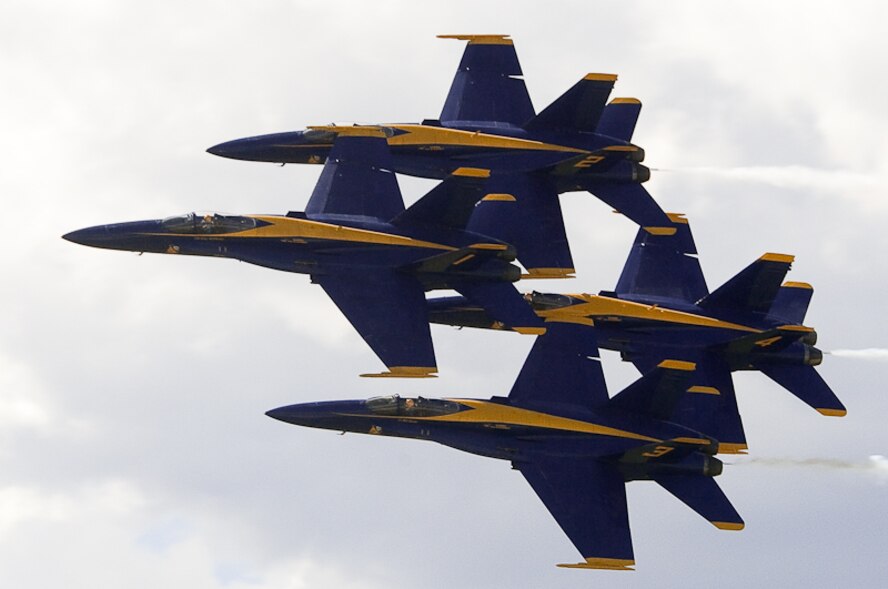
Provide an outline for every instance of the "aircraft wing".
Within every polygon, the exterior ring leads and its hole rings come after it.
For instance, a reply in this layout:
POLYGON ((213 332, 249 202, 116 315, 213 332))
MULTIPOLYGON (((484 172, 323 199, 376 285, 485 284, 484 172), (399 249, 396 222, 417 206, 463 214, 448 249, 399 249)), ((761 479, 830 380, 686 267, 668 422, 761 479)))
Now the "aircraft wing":
POLYGON ((669 219, 674 233, 661 235, 651 233, 643 228, 639 229, 615 290, 617 294, 663 297, 677 299, 687 303, 695 303, 709 293, 699 261, 696 256, 697 252, 688 221, 682 215, 670 214, 669 219))
POLYGON ((559 567, 622 570, 633 570, 634 560, 629 523, 624 478, 616 467, 595 461, 560 460, 548 458, 530 462, 516 462, 512 465, 520 471, 586 561, 575 564, 560 564, 559 567))
POLYGON ((387 221, 404 211, 403 200, 393 168, 393 163, 384 131, 377 127, 344 127, 330 126, 312 128, 316 131, 337 134, 332 148, 305 210, 306 216, 327 215, 352 215, 374 217, 387 221))
POLYGON ((546 324, 547 330, 544 335, 538 336, 509 394, 510 400, 524 406, 563 404, 592 408, 606 404, 609 399, 600 360, 594 329, 584 325, 551 322, 546 324))
POLYGON ((506 35, 439 35, 439 38, 463 40, 468 42, 439 119, 444 123, 451 123, 456 121, 497 122, 507 123, 519 126, 534 117, 535 113, 522 76, 522 72, 512 40, 506 35))
POLYGON ((551 179, 544 175, 536 174, 499 174, 492 177, 487 185, 487 195, 478 203, 473 212, 467 229, 509 243, 516 248, 518 258, 532 278, 559 278, 571 276, 575 273, 557 190, 551 179))
POLYGON ((324 275, 313 275, 313 282, 319 284, 387 367, 390 372, 363 376, 387 376, 426 377, 437 371, 423 286, 414 278, 393 273, 368 272, 334 276, 324 275))

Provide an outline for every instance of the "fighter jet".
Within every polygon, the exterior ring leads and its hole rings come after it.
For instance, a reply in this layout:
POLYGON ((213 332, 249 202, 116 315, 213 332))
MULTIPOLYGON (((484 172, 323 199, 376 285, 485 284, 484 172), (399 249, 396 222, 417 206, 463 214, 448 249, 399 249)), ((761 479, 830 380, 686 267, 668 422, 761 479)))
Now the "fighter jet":
MULTIPOLYGON (((635 98, 617 98, 605 104, 618 76, 610 74, 588 74, 541 112, 536 114, 526 88, 513 42, 507 35, 443 35, 439 37, 468 42, 439 118, 416 124, 384 124, 392 151, 394 172, 442 180, 465 165, 497 172, 489 191, 504 196, 481 203, 469 229, 505 240, 516 247, 529 276, 544 278, 570 277, 574 272, 557 194, 568 191, 587 190, 652 233, 672 231, 668 218, 642 186, 651 173, 642 163, 645 151, 630 142, 642 104, 635 98), (502 223, 504 204, 511 219, 507 226, 502 223), (550 246, 531 250, 526 245, 546 243, 550 246), (496 233, 503 227, 510 229, 508 235, 496 233)), ((283 163, 323 163, 332 145, 333 134, 310 126, 306 131, 285 132, 233 140, 207 149, 211 154, 237 159, 283 163)))
MULTIPOLYGON (((720 399, 717 411, 723 415, 717 430, 707 431, 721 442, 720 452, 745 453, 747 447, 737 407, 731 372, 738 370, 759 370, 825 416, 844 416, 847 410, 814 368, 822 362, 822 352, 815 347, 817 335, 814 329, 802 325, 814 289, 808 283, 783 281, 794 259, 791 255, 766 253, 712 293, 707 288, 688 221, 683 215, 669 214, 677 231, 671 235, 653 235, 640 229, 614 291, 570 295, 531 293, 525 296, 541 318, 595 326, 600 347, 621 352, 622 359, 633 363, 643 375, 666 358, 696 363, 698 392, 720 399)), ((431 322, 453 325, 504 329, 496 320, 460 296, 430 299, 431 322)))
POLYGON ((592 330, 579 325, 557 323, 537 339, 508 397, 494 397, 489 400, 457 398, 433 399, 392 396, 360 401, 339 401, 298 404, 271 410, 266 415, 292 424, 333 430, 428 440, 478 455, 507 460, 523 475, 583 557, 581 563, 557 565, 570 568, 629 570, 635 565, 627 509, 625 482, 639 480, 653 480, 721 530, 742 530, 744 522, 714 480, 722 471, 723 463, 714 457, 719 443, 704 432, 689 428, 673 412, 680 397, 693 397, 702 412, 713 397, 694 393, 698 375, 690 362, 665 361, 614 397, 609 399, 592 330))
POLYGON ((338 136, 305 211, 283 215, 253 215, 189 214, 161 219, 90 227, 63 236, 69 241, 101 248, 146 252, 232 258, 272 269, 306 274, 325 291, 390 370, 365 376, 430 376, 437 370, 431 338, 424 290, 453 288, 519 332, 539 334, 546 329, 511 283, 519 279, 522 271, 514 264, 515 250, 511 245, 464 229, 476 202, 485 196, 483 182, 490 172, 474 168, 460 168, 406 211, 391 163, 390 153, 382 132, 379 128, 347 127, 328 129, 338 136))

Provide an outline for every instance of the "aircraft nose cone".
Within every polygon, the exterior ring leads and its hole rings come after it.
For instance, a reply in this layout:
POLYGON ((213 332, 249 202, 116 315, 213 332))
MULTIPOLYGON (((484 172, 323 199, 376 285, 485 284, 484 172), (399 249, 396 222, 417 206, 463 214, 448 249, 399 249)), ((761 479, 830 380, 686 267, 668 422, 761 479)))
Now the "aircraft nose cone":
POLYGON ((69 232, 61 237, 68 241, 82 245, 97 247, 101 247, 101 244, 109 238, 109 234, 107 226, 96 226, 69 232))
POLYGON ((243 155, 246 150, 244 148, 244 140, 239 139, 221 143, 213 146, 205 150, 209 153, 217 156, 235 159, 243 159, 243 155))
POLYGON ((317 421, 319 416, 316 408, 311 404, 305 404, 303 405, 293 405, 281 407, 267 411, 266 415, 274 419, 287 423, 296 425, 311 426, 317 421))
POLYGON ((304 131, 295 131, 256 136, 237 139, 221 143, 210 147, 206 152, 222 157, 241 160, 280 163, 322 163, 325 156, 330 147, 330 140, 324 141, 310 140, 304 131))

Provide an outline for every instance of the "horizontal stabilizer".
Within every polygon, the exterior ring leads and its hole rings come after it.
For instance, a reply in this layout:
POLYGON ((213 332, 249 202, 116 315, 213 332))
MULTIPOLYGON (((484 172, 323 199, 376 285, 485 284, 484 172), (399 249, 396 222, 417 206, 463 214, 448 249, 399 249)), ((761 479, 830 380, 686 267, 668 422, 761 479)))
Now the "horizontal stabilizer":
POLYGON ((803 324, 813 293, 813 289, 810 284, 799 282, 787 282, 780 287, 769 312, 769 316, 779 319, 788 324, 803 324))
POLYGON ((730 530, 740 530, 744 528, 744 522, 716 482, 712 477, 700 475, 688 475, 671 474, 653 476, 654 480, 665 489, 719 529, 730 530))
POLYGON ((572 405, 592 409, 605 405, 609 399, 602 369, 594 330, 582 325, 562 323, 547 323, 547 333, 537 338, 509 394, 510 401, 518 405, 547 404, 572 405))
POLYGON ((428 321, 428 314, 423 287, 414 277, 382 271, 378 273, 369 272, 350 275, 312 275, 313 282, 319 284, 387 367, 393 376, 427 376, 437 371, 435 358, 428 321))
POLYGON ((393 168, 392 157, 384 134, 381 129, 372 127, 345 128, 350 131, 337 135, 320 176, 304 212, 310 218, 319 215, 348 215, 374 217, 387 221, 405 210, 403 200, 393 168))
POLYGON ((434 225, 461 230, 465 228, 475 208, 476 203, 485 195, 485 183, 490 175, 489 171, 475 168, 460 168, 407 209, 390 221, 395 225, 400 227, 422 225, 434 225))
POLYGON ((641 184, 633 183, 607 183, 597 182, 585 188, 598 198, 610 206, 615 210, 650 232, 665 234, 672 233, 673 223, 648 192, 641 184))
POLYGON ((571 130, 592 133, 596 131, 608 97, 617 79, 617 75, 607 74, 588 74, 526 124, 525 128, 530 131, 549 130, 571 130))
POLYGON ((721 312, 738 313, 748 312, 765 314, 769 312, 782 283, 794 260, 793 256, 781 254, 767 253, 751 264, 701 301, 699 305, 704 309, 717 313, 721 312))
POLYGON ((616 294, 640 297, 658 297, 674 299, 693 304, 708 294, 708 290, 697 255, 697 251, 688 221, 682 215, 670 214, 670 226, 676 230, 671 234, 652 233, 643 228, 639 229, 627 260, 615 289, 616 294))
POLYGON ((557 191, 551 180, 542 175, 520 174, 502 174, 493 176, 486 186, 488 194, 476 206, 467 227, 469 231, 486 235, 513 245, 516 249, 518 259, 533 277, 565 277, 575 273, 557 191))
POLYGON ((520 333, 531 334, 540 334, 545 333, 546 327, 542 319, 538 317, 529 304, 510 282, 468 282, 456 283, 452 286, 470 302, 484 309, 492 319, 520 333))
POLYGON ((814 408, 823 415, 832 416, 844 416, 847 412, 845 407, 822 378, 813 366, 785 365, 773 365, 755 366, 762 372, 804 402, 814 408))
POLYGON ((614 570, 633 570, 634 559, 629 522, 624 479, 618 469, 614 466, 593 461, 559 460, 548 459, 532 462, 516 462, 512 465, 520 471, 585 560, 576 564, 563 564, 558 566, 569 568, 588 568, 614 570))
POLYGON ((611 399, 609 406, 632 412, 644 414, 660 420, 669 420, 678 402, 688 387, 687 383, 692 376, 696 366, 692 363, 670 360, 664 360, 654 370, 644 375, 611 399))
POLYGON ((642 106, 640 100, 633 98, 615 98, 603 110, 598 126, 595 131, 598 134, 607 136, 627 142, 631 141, 642 106))
POLYGON ((512 40, 506 35, 440 35, 439 38, 463 40, 468 42, 439 118, 444 123, 451 123, 456 121, 499 122, 520 126, 532 118, 535 112, 524 81, 521 77, 522 72, 512 40))

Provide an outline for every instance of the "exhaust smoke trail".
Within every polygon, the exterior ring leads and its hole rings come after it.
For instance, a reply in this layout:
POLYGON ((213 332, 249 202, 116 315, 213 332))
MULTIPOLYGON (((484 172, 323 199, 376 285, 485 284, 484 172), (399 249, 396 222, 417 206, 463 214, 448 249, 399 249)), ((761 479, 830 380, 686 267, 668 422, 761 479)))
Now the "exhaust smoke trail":
POLYGON ((784 458, 751 458, 730 463, 734 466, 745 465, 755 465, 777 467, 788 467, 817 468, 833 470, 844 470, 855 471, 872 475, 876 477, 879 483, 888 483, 888 458, 882 455, 870 455, 866 461, 862 462, 823 458, 796 459, 784 458))
POLYGON ((782 188, 799 188, 833 192, 845 192, 857 190, 869 190, 879 186, 879 178, 874 175, 844 170, 816 168, 798 165, 786 166, 761 166, 715 167, 704 166, 681 168, 658 168, 657 171, 666 172, 695 174, 762 183, 782 188))
POLYGON ((841 357, 854 358, 867 360, 884 361, 888 361, 888 349, 880 348, 867 348, 865 349, 859 349, 855 350, 851 349, 842 349, 825 352, 824 353, 834 356, 841 357))

